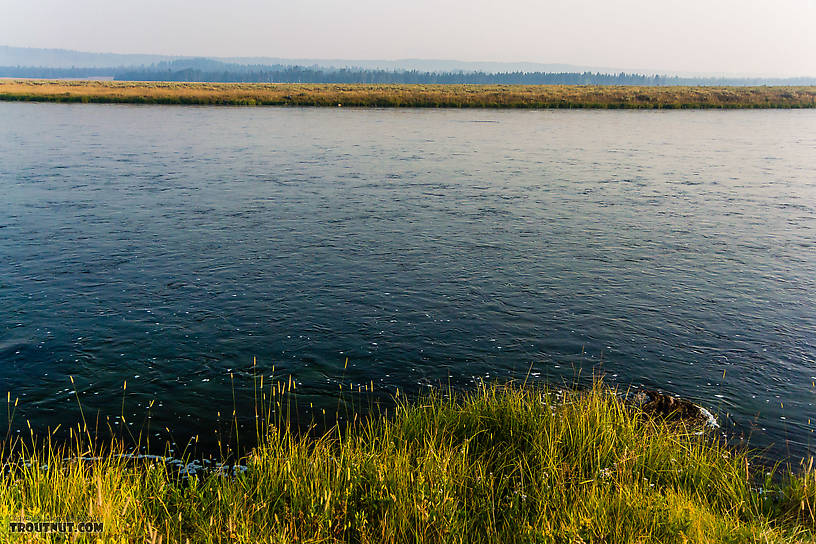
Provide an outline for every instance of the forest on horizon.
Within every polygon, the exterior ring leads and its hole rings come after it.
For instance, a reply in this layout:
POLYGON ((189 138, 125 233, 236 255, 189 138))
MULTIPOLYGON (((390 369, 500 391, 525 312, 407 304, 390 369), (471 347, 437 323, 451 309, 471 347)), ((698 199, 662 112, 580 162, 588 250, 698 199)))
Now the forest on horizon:
POLYGON ((747 78, 685 77, 631 73, 571 72, 508 71, 504 72, 392 70, 355 68, 336 68, 275 64, 269 65, 228 63, 203 58, 164 61, 145 66, 95 67, 69 67, 0 66, 0 77, 14 78, 63 79, 110 79, 121 81, 209 82, 248 83, 431 84, 528 85, 618 85, 641 86, 717 86, 816 85, 816 78, 805 77, 791 78, 747 78))

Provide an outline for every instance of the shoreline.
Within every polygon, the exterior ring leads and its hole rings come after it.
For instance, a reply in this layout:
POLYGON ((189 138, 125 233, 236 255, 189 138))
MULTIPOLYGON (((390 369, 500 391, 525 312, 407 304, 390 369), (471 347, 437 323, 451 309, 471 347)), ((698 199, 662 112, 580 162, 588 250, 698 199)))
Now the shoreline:
POLYGON ((575 109, 816 109, 816 87, 673 87, 530 85, 419 85, 321 84, 138 82, 73 80, 32 80, 10 79, 0 81, 0 101, 79 103, 175 104, 184 105, 358 107, 391 108, 575 109))
POLYGON ((346 430, 332 429, 317 437, 297 435, 278 418, 295 390, 284 381, 260 391, 257 417, 258 446, 227 469, 189 473, 155 456, 132 456, 115 443, 106 449, 87 441, 81 424, 74 430, 75 444, 58 447, 44 440, 33 446, 3 444, 0 495, 0 532, 42 522, 98 523, 105 539, 120 541, 213 542, 235 541, 360 542, 537 542, 564 541, 599 542, 811 542, 816 534, 816 473, 811 462, 796 469, 764 466, 749 452, 727 446, 709 434, 700 434, 693 420, 670 418, 659 398, 650 398, 656 413, 623 402, 614 390, 598 382, 589 390, 561 390, 521 385, 481 385, 475 390, 451 395, 439 390, 412 401, 400 400, 392 413, 352 421, 346 430))

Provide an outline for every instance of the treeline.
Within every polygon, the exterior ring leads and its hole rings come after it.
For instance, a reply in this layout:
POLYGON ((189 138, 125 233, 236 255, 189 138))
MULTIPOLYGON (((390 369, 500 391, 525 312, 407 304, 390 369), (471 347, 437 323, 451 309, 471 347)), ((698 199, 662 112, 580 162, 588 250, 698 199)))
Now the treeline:
POLYGON ((130 70, 116 73, 115 79, 121 81, 158 81, 251 83, 378 84, 429 84, 532 85, 615 85, 638 86, 741 86, 780 85, 792 86, 816 84, 816 78, 794 78, 780 79, 758 78, 687 78, 625 73, 614 74, 586 72, 563 72, 559 73, 543 72, 503 72, 499 73, 473 72, 438 72, 338 69, 334 70, 296 66, 278 68, 238 71, 223 70, 211 71, 192 68, 177 70, 130 70))
POLYGON ((778 85, 793 86, 816 85, 816 78, 696 78, 628 73, 613 74, 593 72, 510 72, 490 73, 481 71, 469 72, 458 71, 442 72, 346 68, 335 69, 316 66, 257 65, 232 64, 209 59, 185 59, 135 67, 80 68, 0 67, 0 77, 42 78, 47 79, 76 78, 99 78, 112 77, 119 81, 206 82, 243 83, 390 84, 569 85, 679 86, 749 86, 778 85))
POLYGON ((707 85, 711 86, 816 85, 816 78, 765 79, 759 78, 686 78, 620 72, 616 74, 592 72, 504 72, 492 73, 480 71, 467 72, 461 71, 435 72, 430 71, 345 68, 326 68, 317 66, 251 65, 224 62, 203 58, 160 62, 147 67, 115 71, 115 79, 122 81, 155 81, 252 83, 377 84, 465 84, 498 85, 506 84, 521 85, 616 85, 639 86, 680 86, 707 85))
POLYGON ((590 85, 663 85, 680 83, 670 83, 671 79, 658 76, 647 76, 638 74, 566 73, 521 72, 488 73, 482 72, 433 72, 341 69, 333 70, 295 66, 273 69, 253 70, 237 72, 231 71, 208 71, 190 68, 179 70, 131 70, 117 73, 114 79, 124 81, 232 82, 237 83, 282 83, 347 84, 507 84, 533 85, 540 84, 590 85))

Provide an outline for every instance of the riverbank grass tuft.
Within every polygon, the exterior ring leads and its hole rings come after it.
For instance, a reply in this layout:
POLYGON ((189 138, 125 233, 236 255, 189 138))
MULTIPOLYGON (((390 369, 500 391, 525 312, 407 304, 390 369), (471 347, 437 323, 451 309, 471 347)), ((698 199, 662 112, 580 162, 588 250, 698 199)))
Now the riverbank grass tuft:
MULTIPOLYGON (((284 425, 259 426, 260 445, 241 461, 247 468, 230 477, 217 472, 184 478, 164 463, 147 459, 135 463, 115 450, 90 447, 80 439, 68 446, 42 445, 16 453, 28 462, 6 458, 0 491, 0 541, 16 541, 6 532, 10 521, 90 520, 104 523, 102 535, 76 535, 76 542, 244 542, 435 542, 604 542, 813 542, 816 529, 816 482, 812 465, 790 474, 774 474, 754 466, 750 457, 681 425, 656 420, 624 405, 609 389, 599 383, 592 390, 567 392, 510 385, 483 386, 466 394, 431 394, 413 402, 401 402, 389 416, 366 418, 316 438, 293 433, 284 425)), ((44 541, 60 542, 63 535, 39 536, 44 541)))

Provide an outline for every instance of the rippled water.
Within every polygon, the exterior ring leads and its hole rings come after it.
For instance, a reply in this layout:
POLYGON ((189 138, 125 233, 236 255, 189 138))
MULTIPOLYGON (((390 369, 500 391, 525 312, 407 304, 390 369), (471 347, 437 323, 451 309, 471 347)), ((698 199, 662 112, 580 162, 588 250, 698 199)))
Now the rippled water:
POLYGON ((152 399, 155 425, 183 435, 211 433, 218 413, 232 410, 233 389, 240 409, 251 403, 251 366, 254 355, 263 374, 296 377, 303 410, 337 407, 338 382, 370 383, 381 391, 414 390, 439 382, 465 385, 477 377, 571 381, 600 372, 620 386, 656 387, 699 400, 752 436, 752 444, 797 457, 815 452, 816 350, 816 111, 461 111, 165 107, 0 103, 0 387, 20 399, 16 428, 28 417, 37 430, 79 418, 69 374, 74 377, 87 417, 121 414, 123 380, 127 380, 126 413, 138 422, 152 399))

